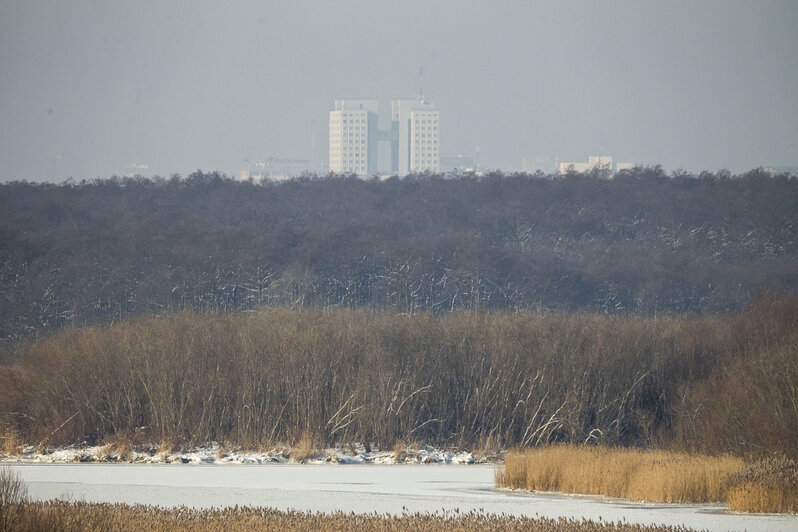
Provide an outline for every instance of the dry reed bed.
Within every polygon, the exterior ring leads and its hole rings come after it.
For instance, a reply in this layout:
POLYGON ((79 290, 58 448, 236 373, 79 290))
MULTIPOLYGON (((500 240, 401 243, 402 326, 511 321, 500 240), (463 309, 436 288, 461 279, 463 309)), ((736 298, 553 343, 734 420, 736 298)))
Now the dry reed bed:
POLYGON ((402 442, 425 442, 439 447, 494 451, 503 447, 592 442, 607 445, 668 445, 711 452, 770 453, 798 458, 798 402, 794 385, 798 377, 798 299, 764 303, 747 314, 723 317, 625 318, 590 315, 491 314, 463 313, 441 316, 345 310, 302 310, 268 309, 244 314, 178 313, 174 315, 128 319, 111 326, 67 329, 19 348, 14 358, 0 365, 0 433, 7 432, 4 448, 24 443, 45 447, 76 443, 119 442, 123 448, 154 442, 204 444, 211 441, 252 449, 282 444, 304 449, 361 442, 389 449, 402 442))
POLYGON ((587 532, 661 532, 690 530, 682 527, 649 526, 620 523, 598 523, 586 520, 508 517, 473 513, 464 514, 448 513, 440 515, 412 514, 393 516, 371 514, 363 515, 339 513, 327 514, 245 507, 205 510, 184 508, 167 509, 138 505, 105 504, 55 501, 43 503, 26 503, 6 508, 9 528, 18 531, 48 531, 52 530, 71 531, 95 530, 116 531, 231 531, 242 530, 275 531, 407 531, 434 532, 457 531, 494 531, 587 532))
POLYGON ((726 500, 731 509, 739 511, 778 512, 798 512, 798 462, 783 458, 779 459, 771 458, 754 463, 730 479, 726 500))
POLYGON ((729 456, 712 457, 675 452, 568 446, 564 445, 541 448, 511 451, 506 455, 504 466, 496 475, 496 486, 517 489, 599 495, 652 502, 682 502, 693 503, 726 502, 732 510, 750 512, 798 512, 798 462, 786 459, 760 461, 747 467, 742 459, 729 456))

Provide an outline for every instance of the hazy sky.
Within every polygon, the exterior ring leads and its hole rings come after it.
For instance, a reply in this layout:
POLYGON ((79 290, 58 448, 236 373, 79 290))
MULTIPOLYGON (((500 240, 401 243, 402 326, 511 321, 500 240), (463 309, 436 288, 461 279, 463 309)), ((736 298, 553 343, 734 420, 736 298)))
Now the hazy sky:
POLYGON ((566 161, 584 160, 591 154, 607 153, 617 160, 662 165, 667 169, 741 171, 760 166, 798 165, 798 2, 792 1, 512 1, 207 1, 0 1, 0 180, 57 181, 139 173, 146 175, 186 174, 198 168, 236 175, 246 159, 255 162, 269 158, 311 158, 311 137, 315 137, 314 161, 327 161, 328 113, 335 98, 366 97, 384 101, 418 94, 418 68, 424 66, 424 92, 441 110, 441 151, 472 154, 478 145, 483 168, 521 169, 523 157, 550 156, 566 161))

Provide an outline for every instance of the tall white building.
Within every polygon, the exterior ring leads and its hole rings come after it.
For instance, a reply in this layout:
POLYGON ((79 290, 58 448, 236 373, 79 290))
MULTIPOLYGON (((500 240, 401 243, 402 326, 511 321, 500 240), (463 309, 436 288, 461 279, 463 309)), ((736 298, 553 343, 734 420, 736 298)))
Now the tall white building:
POLYGON ((440 173, 440 151, 439 112, 432 102, 421 99, 392 100, 392 129, 398 133, 398 139, 392 143, 392 170, 402 175, 418 172, 440 173))
POLYGON ((335 100, 335 110, 330 112, 329 133, 329 161, 330 171, 336 173, 352 173, 362 176, 369 175, 377 171, 377 143, 376 136, 378 128, 377 115, 378 104, 376 100, 335 100))
POLYGON ((411 172, 425 172, 440 173, 439 127, 439 113, 437 109, 429 109, 421 108, 411 112, 411 135, 410 150, 411 172))

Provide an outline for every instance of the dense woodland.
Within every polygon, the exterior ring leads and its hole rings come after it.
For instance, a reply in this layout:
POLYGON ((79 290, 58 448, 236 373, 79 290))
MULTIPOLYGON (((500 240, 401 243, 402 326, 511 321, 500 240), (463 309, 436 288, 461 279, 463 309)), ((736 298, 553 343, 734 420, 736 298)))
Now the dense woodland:
POLYGON ((185 178, 117 178, 59 185, 16 182, 0 185, 0 336, 8 345, 69 325, 113 323, 126 316, 185 309, 252 310, 263 306, 390 309, 402 312, 430 311, 436 314, 461 309, 571 311, 647 315, 739 312, 762 287, 795 293, 798 281, 798 181, 787 175, 773 176, 757 171, 735 177, 726 172, 666 175, 658 166, 623 172, 611 180, 600 174, 556 176, 517 174, 432 176, 363 180, 348 176, 307 177, 281 183, 252 184, 198 171, 185 178))

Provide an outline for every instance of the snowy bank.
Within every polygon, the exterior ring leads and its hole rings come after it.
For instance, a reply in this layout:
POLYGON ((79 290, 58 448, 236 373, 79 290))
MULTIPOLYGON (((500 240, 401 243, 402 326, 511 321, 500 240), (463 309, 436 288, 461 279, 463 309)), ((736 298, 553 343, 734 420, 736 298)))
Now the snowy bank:
POLYGON ((31 463, 108 462, 198 464, 255 464, 278 463, 335 464, 387 464, 396 463, 419 464, 468 464, 497 462, 497 457, 476 456, 472 452, 439 450, 430 446, 409 447, 401 450, 384 451, 375 447, 367 451, 363 445, 357 445, 298 452, 286 445, 258 451, 229 448, 213 442, 209 445, 185 449, 164 449, 154 445, 129 448, 111 444, 92 446, 74 446, 63 448, 42 450, 31 446, 22 446, 18 454, 0 454, 0 462, 31 463))

